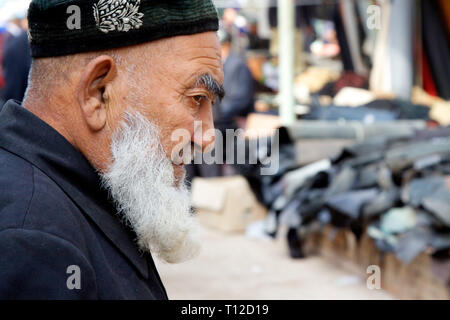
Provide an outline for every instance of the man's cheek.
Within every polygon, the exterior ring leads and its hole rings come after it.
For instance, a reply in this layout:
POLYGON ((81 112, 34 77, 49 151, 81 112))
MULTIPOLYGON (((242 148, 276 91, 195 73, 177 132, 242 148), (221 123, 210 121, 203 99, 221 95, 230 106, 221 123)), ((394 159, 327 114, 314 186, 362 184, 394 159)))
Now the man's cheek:
POLYGON ((193 156, 192 151, 192 147, 191 135, 189 131, 185 129, 177 129, 172 132, 170 139, 169 157, 174 164, 177 165, 187 164, 191 162, 193 156))

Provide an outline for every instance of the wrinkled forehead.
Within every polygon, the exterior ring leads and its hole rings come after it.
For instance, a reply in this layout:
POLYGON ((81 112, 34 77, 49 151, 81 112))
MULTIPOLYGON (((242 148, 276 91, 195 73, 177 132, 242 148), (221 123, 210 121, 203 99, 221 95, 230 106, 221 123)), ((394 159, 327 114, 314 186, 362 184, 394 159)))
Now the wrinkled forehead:
POLYGON ((193 35, 175 37, 168 39, 162 55, 159 57, 162 64, 160 67, 168 69, 166 71, 179 80, 189 78, 196 78, 200 75, 205 74, 209 74, 219 83, 223 83, 223 74, 221 54, 220 44, 217 36, 215 32, 209 32, 193 35))

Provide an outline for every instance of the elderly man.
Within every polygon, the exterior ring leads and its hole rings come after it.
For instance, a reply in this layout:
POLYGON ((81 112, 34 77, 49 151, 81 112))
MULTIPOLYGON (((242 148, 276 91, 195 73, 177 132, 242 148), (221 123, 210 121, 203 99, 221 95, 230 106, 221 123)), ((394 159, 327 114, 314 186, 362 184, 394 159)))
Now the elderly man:
POLYGON ((182 164, 174 160, 173 149, 180 142, 172 138, 173 131, 182 130, 190 135, 189 147, 204 149, 214 142, 214 136, 203 134, 213 127, 212 104, 223 96, 223 76, 219 41, 216 35, 218 23, 216 10, 210 0, 178 0, 166 1, 144 0, 57 0, 53 1, 33 0, 29 9, 31 49, 33 60, 27 92, 22 106, 11 100, 2 107, 0 116, 0 299, 168 299, 152 258, 153 254, 172 264, 195 257, 199 250, 195 221, 192 217, 182 164))

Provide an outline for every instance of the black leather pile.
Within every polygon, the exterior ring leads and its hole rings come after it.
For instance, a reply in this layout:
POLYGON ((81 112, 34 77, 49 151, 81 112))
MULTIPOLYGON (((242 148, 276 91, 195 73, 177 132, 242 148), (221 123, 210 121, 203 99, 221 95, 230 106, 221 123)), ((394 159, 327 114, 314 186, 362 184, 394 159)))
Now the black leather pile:
POLYGON ((273 179, 268 184, 261 183, 266 194, 272 195, 262 198, 270 209, 270 218, 276 222, 269 231, 274 235, 279 224, 288 225, 290 229, 288 237, 292 257, 303 257, 302 242, 310 233, 315 232, 329 224, 339 228, 350 228, 359 240, 363 232, 367 232, 375 241, 378 248, 385 252, 392 252, 405 263, 411 262, 418 254, 428 249, 437 257, 446 259, 450 258, 450 127, 431 130, 418 131, 409 137, 395 138, 385 136, 373 138, 345 149, 334 159, 325 160, 300 168, 284 172, 278 180, 273 179))

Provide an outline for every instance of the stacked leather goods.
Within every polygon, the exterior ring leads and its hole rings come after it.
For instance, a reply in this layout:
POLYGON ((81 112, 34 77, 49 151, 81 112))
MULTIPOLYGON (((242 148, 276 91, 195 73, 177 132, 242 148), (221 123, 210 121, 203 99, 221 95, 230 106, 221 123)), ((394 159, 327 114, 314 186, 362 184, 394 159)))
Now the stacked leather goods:
MULTIPOLYGON (((292 256, 303 256, 302 244, 309 234, 315 233, 330 225, 339 228, 350 229, 359 240, 364 232, 373 238, 378 249, 384 252, 392 252, 402 261, 407 264, 424 251, 430 252, 435 258, 450 259, 450 127, 417 131, 410 135, 400 137, 384 136, 375 137, 346 148, 336 158, 322 161, 284 173, 280 179, 265 188, 271 190, 272 200, 266 203, 270 208, 270 215, 278 221, 278 225, 283 224, 290 228, 289 241, 292 256)), ((277 230, 273 229, 269 232, 274 234, 277 230)))

